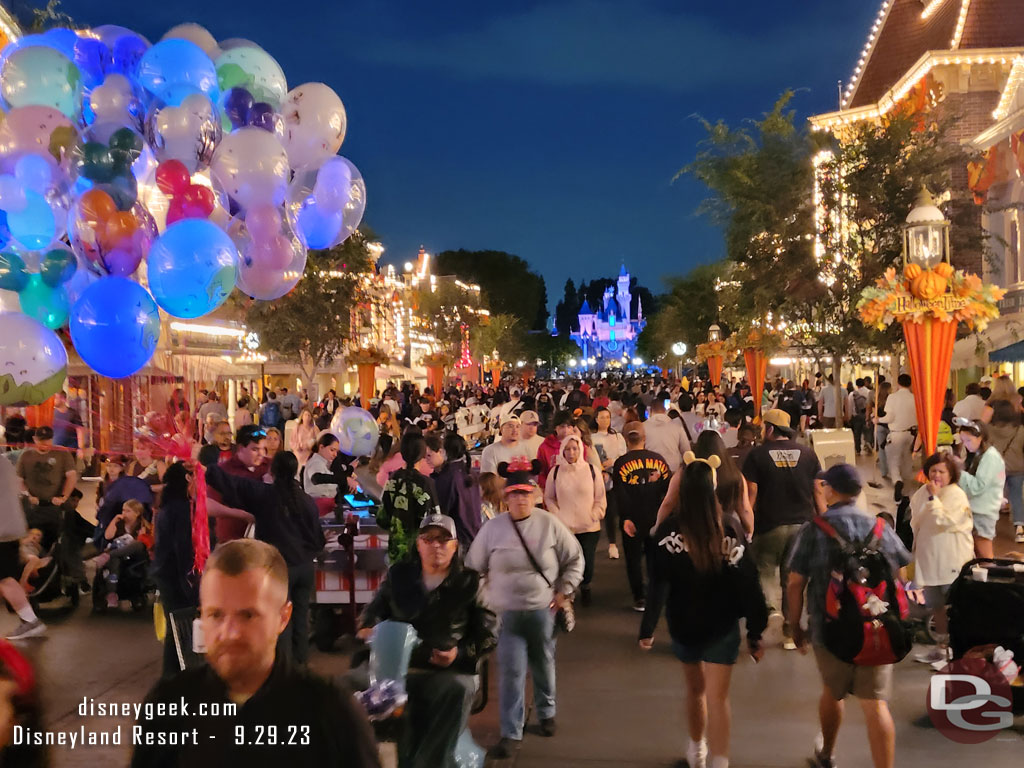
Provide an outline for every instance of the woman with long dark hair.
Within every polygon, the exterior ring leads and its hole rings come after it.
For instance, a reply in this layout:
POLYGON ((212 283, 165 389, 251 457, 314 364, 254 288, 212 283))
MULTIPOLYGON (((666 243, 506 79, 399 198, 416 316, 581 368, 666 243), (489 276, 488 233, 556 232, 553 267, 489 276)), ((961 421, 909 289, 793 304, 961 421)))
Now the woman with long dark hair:
POLYGON ((708 459, 716 455, 720 461, 717 471, 717 483, 716 494, 722 509, 723 516, 734 516, 748 537, 753 534, 753 510, 750 502, 746 479, 728 451, 720 434, 716 430, 705 429, 699 436, 694 447, 694 452, 697 458, 708 459))
POLYGON ((295 663, 304 664, 308 661, 308 639, 309 604, 314 586, 314 558, 324 548, 325 540, 315 502, 303 491, 296 478, 299 462, 291 451, 280 451, 273 457, 269 473, 272 479, 270 484, 251 478, 227 475, 219 466, 207 471, 207 484, 221 494, 223 504, 248 511, 255 518, 255 537, 276 547, 282 555, 288 567, 289 583, 289 599, 293 606, 291 620, 279 640, 279 651, 289 654, 295 663))
MULTIPOLYGON (((198 577, 194 572, 194 554, 192 542, 192 502, 189 486, 190 474, 185 464, 175 463, 170 465, 165 473, 160 505, 155 517, 155 543, 153 555, 152 574, 160 592, 160 601, 167 617, 167 623, 170 628, 172 612, 189 608, 195 608, 199 606, 198 577)), ((180 671, 172 632, 168 631, 166 635, 163 662, 163 676, 170 676, 180 671)))
POLYGON ((433 479, 441 512, 454 520, 460 545, 467 549, 482 525, 481 508, 481 489, 469 471, 468 452, 465 440, 456 432, 448 431, 443 436, 435 434, 426 436, 428 459, 434 468, 433 479))
POLYGON ((740 646, 739 618, 746 617, 747 648, 756 662, 763 654, 762 635, 768 620, 766 604, 755 565, 742 531, 731 518, 724 518, 716 493, 718 458, 699 459, 687 451, 680 489, 680 502, 674 513, 660 526, 654 538, 657 544, 652 560, 652 588, 667 588, 668 592, 666 615, 674 653, 683 665, 686 685, 689 741, 686 753, 688 765, 728 765, 730 729, 729 690, 732 668, 738 658, 740 646))

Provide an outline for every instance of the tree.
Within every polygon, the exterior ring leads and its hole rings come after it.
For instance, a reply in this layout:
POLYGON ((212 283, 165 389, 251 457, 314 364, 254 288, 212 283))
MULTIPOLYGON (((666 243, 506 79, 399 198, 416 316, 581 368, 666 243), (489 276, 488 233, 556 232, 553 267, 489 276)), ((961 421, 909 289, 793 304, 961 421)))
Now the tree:
POLYGON ((274 301, 244 301, 246 325, 260 334, 261 347, 298 366, 306 383, 310 382, 317 372, 330 364, 343 353, 346 342, 352 337, 351 316, 359 297, 359 276, 372 270, 366 235, 357 231, 341 245, 329 250, 309 251, 304 276, 290 293, 274 301))
POLYGON ((555 315, 555 323, 557 332, 560 337, 568 338, 578 321, 579 310, 581 303, 576 287, 571 279, 567 279, 563 292, 563 297, 556 306, 555 315))
POLYGON ((490 356, 497 350, 499 358, 506 361, 513 361, 521 356, 521 338, 524 332, 520 318, 507 314, 497 314, 492 316, 486 324, 481 324, 476 331, 470 338, 471 352, 475 360, 482 360, 485 355, 490 356))
POLYGON ((657 298, 657 310, 648 317, 647 326, 638 339, 638 352, 643 359, 655 361, 671 354, 672 345, 678 342, 684 342, 692 355, 697 345, 706 341, 709 326, 720 319, 719 295, 715 284, 726 275, 728 265, 724 262, 696 266, 684 277, 669 278, 670 291, 657 298))
POLYGON ((418 311, 422 317, 430 318, 433 324, 433 332, 445 354, 457 361, 460 357, 462 341, 462 325, 468 326, 471 336, 479 325, 479 312, 481 302, 479 293, 462 288, 453 281, 443 279, 438 281, 433 290, 428 287, 418 291, 418 311))
POLYGON ((525 329, 544 329, 548 317, 546 288, 542 277, 531 270, 529 264, 520 257, 501 251, 469 251, 460 249, 444 251, 437 255, 437 273, 458 275, 463 280, 475 282, 481 286, 484 301, 493 313, 512 315, 522 320, 525 329))

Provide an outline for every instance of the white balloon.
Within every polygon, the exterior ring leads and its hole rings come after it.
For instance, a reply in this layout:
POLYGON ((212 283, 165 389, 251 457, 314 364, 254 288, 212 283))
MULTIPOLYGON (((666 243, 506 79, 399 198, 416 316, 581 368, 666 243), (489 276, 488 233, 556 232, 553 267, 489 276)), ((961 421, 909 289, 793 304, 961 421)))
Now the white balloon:
POLYGON ((221 49, 213 35, 204 27, 195 23, 183 23, 171 28, 161 39, 182 39, 190 41, 201 48, 212 61, 221 54, 221 49))
POLYGON ((307 83, 294 88, 289 92, 282 109, 285 126, 284 144, 293 168, 302 169, 318 166, 328 158, 337 153, 343 142, 347 128, 347 118, 343 103, 333 89, 322 83, 307 83))
POLYGON ((158 102, 153 105, 146 122, 146 137, 158 160, 177 159, 185 164, 190 173, 206 167, 212 159, 215 148, 221 139, 222 130, 217 110, 207 96, 199 91, 184 98, 179 106, 164 105, 158 102))
POLYGON ((137 129, 141 127, 141 120, 138 115, 141 108, 130 81, 126 76, 118 73, 112 73, 107 75, 102 84, 93 89, 89 96, 90 106, 95 116, 94 123, 112 123, 131 126, 137 129))
POLYGON ((276 136, 260 128, 247 126, 238 129, 224 137, 214 154, 211 166, 212 177, 215 183, 245 210, 256 205, 270 203, 279 207, 284 201, 290 176, 288 155, 276 136))

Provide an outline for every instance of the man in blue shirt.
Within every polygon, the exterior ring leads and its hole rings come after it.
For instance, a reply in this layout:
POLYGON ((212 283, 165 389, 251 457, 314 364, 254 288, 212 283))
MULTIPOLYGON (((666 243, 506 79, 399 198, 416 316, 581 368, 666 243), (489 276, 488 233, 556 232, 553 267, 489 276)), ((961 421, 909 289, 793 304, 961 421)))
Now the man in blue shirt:
MULTIPOLYGON (((860 666, 843 662, 824 647, 824 622, 826 593, 830 578, 834 544, 818 526, 809 521, 796 536, 789 562, 787 620, 794 630, 793 639, 801 653, 807 652, 808 631, 800 624, 806 587, 809 622, 809 636, 824 686, 819 706, 823 743, 815 748, 813 765, 817 768, 833 768, 835 764, 832 756, 843 715, 843 699, 852 693, 860 702, 865 717, 874 767, 893 768, 895 747, 894 725, 887 703, 891 690, 892 665, 860 666)), ((876 519, 854 505, 862 490, 862 481, 856 468, 846 463, 833 466, 818 476, 827 506, 824 517, 846 541, 862 541, 870 535, 876 519)), ((881 552, 889 561, 894 575, 911 560, 910 555, 892 529, 886 526, 880 546, 881 552)))

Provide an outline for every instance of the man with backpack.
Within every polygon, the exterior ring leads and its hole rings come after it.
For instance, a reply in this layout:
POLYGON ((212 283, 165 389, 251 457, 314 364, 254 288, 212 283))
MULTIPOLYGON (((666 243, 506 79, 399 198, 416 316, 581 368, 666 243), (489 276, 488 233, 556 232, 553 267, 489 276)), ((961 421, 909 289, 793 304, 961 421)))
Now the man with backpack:
POLYGON ((893 530, 879 518, 872 517, 854 505, 863 485, 857 469, 848 464, 837 464, 818 475, 827 506, 825 514, 805 524, 796 537, 789 562, 787 613, 797 648, 804 654, 810 639, 823 685, 819 708, 821 740, 815 747, 812 765, 818 768, 835 768, 833 755, 847 694, 856 696, 864 713, 874 768, 894 767, 895 729, 887 703, 891 690, 892 665, 908 653, 913 639, 905 623, 907 606, 898 570, 910 562, 909 554, 893 530), (805 589, 807 593, 808 630, 800 625, 805 589))
POLYGON ((263 405, 260 412, 259 425, 267 428, 275 428, 279 430, 283 429, 284 421, 282 407, 275 392, 271 390, 267 394, 267 400, 263 405))
POLYGON ((855 383, 855 387, 848 397, 847 409, 851 415, 850 420, 850 426, 853 432, 856 453, 861 454, 862 446, 870 452, 872 441, 872 429, 867 429, 867 414, 873 401, 873 394, 868 386, 870 378, 858 378, 855 383))

